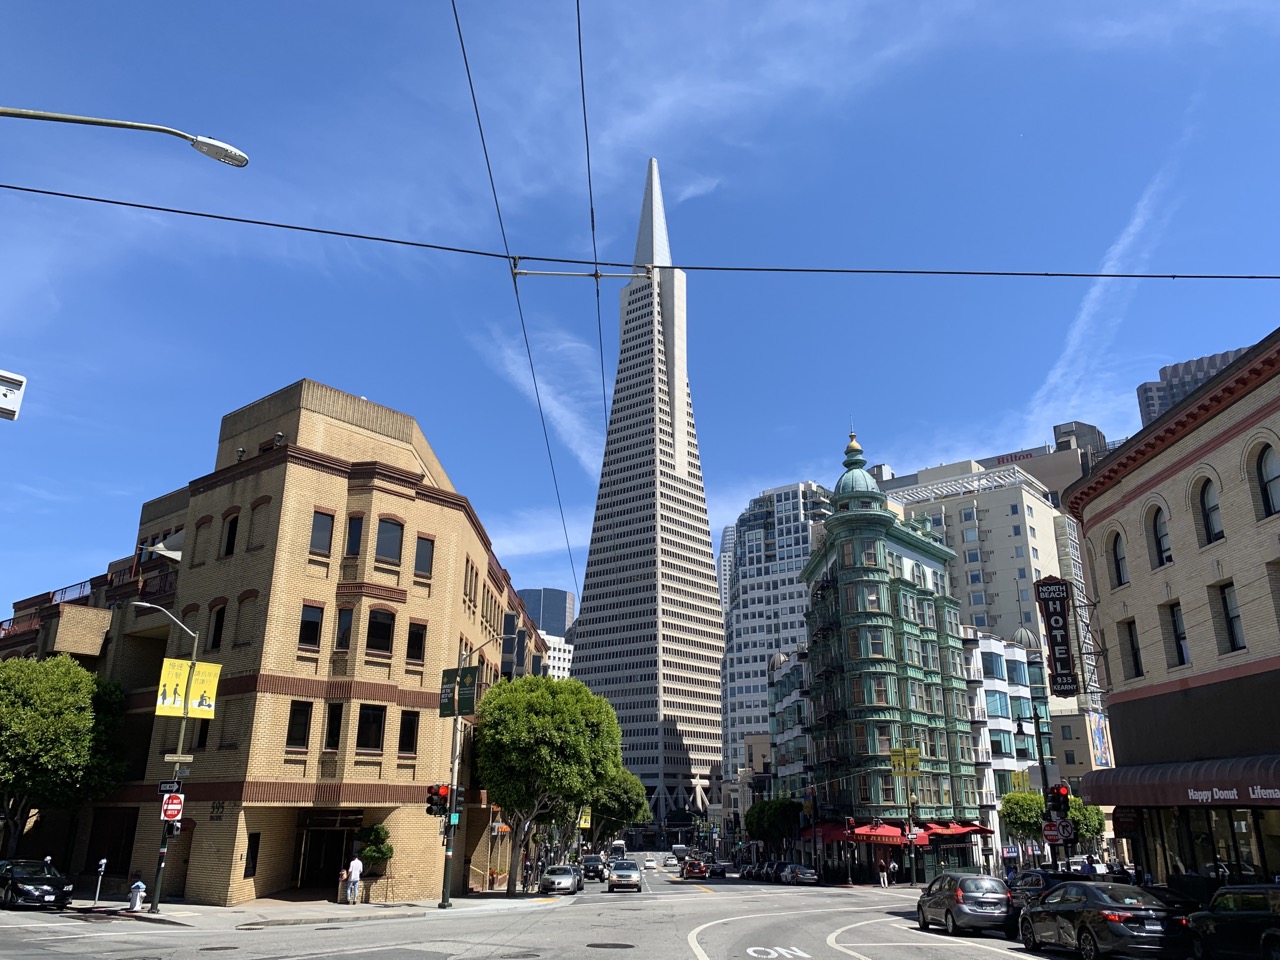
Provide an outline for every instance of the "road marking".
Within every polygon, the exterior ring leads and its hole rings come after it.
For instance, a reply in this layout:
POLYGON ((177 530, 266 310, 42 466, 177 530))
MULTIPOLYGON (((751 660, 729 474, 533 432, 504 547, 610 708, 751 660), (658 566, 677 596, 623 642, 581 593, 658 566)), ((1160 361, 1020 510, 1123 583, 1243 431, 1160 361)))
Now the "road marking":
MULTIPOLYGON (((827 945, 835 949, 845 953, 859 960, 870 960, 862 954, 836 942, 836 937, 847 930, 875 923, 897 921, 898 917, 883 917, 854 923, 838 929, 831 932, 826 939, 827 945)), ((865 944, 865 946, 880 946, 880 944, 865 944)))
POLYGON ((693 886, 697 889, 701 890, 707 893, 716 893, 717 891, 713 889, 703 885, 694 884, 693 886))
MULTIPOLYGON (((978 941, 970 940, 972 941, 965 941, 963 945, 976 947, 1004 955, 1009 953, 1008 949, 996 948, 978 941)), ((903 928, 915 934, 919 937, 934 937, 938 935, 929 932, 923 931, 911 927, 903 928)), ((960 945, 959 941, 956 945, 960 945)))
MULTIPOLYGON (((854 912, 865 910, 883 909, 880 905, 870 905, 854 907, 846 906, 805 910, 775 911, 763 913, 723 918, 705 923, 693 929, 686 938, 689 946, 697 960, 711 960, 708 955, 697 942, 698 935, 704 930, 713 926, 738 920, 780 916, 794 916, 798 915, 831 912, 854 912)), ((860 960, 869 960, 869 958, 860 958, 860 960)))

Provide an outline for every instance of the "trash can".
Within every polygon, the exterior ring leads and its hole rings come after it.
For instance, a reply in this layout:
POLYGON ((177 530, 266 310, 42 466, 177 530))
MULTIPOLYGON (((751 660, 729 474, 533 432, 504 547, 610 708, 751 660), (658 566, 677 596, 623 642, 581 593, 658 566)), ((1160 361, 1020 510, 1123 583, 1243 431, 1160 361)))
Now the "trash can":
POLYGON ((136 912, 142 909, 142 904, 146 894, 146 886, 140 879, 131 886, 130 891, 128 910, 136 912))

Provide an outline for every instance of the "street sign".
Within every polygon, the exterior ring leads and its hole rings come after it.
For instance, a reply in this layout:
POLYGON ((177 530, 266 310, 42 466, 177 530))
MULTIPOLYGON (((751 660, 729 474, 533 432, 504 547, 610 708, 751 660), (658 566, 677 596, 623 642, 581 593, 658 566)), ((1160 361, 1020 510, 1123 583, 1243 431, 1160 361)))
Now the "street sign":
POLYGON ((1073 840, 1075 831, 1074 826, 1070 820, 1063 819, 1056 824, 1058 834, 1062 842, 1067 842, 1073 840))
POLYGON ((1044 839, 1047 843, 1054 844, 1061 842, 1060 829, 1060 822, 1045 822, 1042 827, 1042 834, 1044 839))
POLYGON ((162 760, 166 763, 190 763, 194 761, 194 756, 189 754, 165 754, 162 760))
POLYGON ((173 780, 171 781, 163 781, 158 784, 158 791, 160 795, 181 793, 182 789, 182 780, 173 780))
POLYGON ((161 817, 162 821, 175 821, 180 819, 182 815, 184 802, 184 795, 180 793, 169 793, 164 796, 161 808, 161 817))

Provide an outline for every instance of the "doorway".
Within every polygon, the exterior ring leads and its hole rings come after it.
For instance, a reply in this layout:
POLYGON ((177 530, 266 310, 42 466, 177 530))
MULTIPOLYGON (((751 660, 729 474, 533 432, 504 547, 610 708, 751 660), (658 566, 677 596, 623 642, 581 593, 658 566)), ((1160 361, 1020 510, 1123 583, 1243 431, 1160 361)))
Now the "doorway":
POLYGON ((347 864, 353 847, 355 831, 363 824, 363 810, 299 810, 298 829, 295 845, 294 871, 296 888, 322 890, 328 898, 337 890, 339 873, 347 864))

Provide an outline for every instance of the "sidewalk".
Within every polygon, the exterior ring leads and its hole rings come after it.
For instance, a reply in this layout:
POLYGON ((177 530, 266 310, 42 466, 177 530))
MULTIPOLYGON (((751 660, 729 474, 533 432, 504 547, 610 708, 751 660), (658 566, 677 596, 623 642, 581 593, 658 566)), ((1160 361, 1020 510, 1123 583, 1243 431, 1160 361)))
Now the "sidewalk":
POLYGON ((213 931, 296 925, 319 925, 393 919, 443 917, 460 913, 497 912, 550 907, 558 900, 534 894, 518 894, 509 900, 502 891, 488 891, 450 899, 453 908, 446 910, 438 908, 438 900, 384 904, 339 904, 332 901, 294 898, 287 893, 245 902, 229 907, 163 902, 158 914, 149 913, 149 902, 138 912, 127 911, 125 900, 101 900, 96 907, 84 902, 74 902, 69 912, 91 920, 153 923, 213 931))

